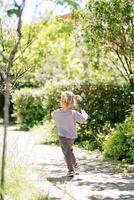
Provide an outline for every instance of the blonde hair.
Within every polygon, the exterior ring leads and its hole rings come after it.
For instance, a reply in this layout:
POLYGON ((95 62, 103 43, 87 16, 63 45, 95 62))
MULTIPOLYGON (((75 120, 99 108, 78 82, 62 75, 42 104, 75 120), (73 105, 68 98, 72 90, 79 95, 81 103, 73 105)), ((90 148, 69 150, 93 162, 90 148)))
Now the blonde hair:
POLYGON ((63 93, 62 91, 61 98, 61 104, 66 105, 64 106, 74 105, 75 106, 78 100, 81 101, 82 99, 80 95, 76 95, 71 91, 64 91, 63 93))

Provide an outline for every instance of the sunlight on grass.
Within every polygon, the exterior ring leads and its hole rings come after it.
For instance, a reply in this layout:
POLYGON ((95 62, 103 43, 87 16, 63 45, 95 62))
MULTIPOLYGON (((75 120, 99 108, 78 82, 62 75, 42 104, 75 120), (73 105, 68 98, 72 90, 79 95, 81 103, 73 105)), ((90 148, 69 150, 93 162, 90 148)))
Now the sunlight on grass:
MULTIPOLYGON (((43 196, 42 196, 36 183, 37 182, 33 180, 33 173, 31 169, 31 163, 30 156, 33 149, 34 141, 32 141, 31 134, 28 135, 28 133, 22 132, 20 134, 17 132, 13 131, 14 129, 8 134, 7 141, 7 151, 6 160, 5 181, 5 191, 4 189, 5 200, 44 200, 49 200, 49 198, 47 194, 43 196)), ((3 134, 0 134, 0 153, 2 153, 3 139, 3 134)), ((1 165, 1 157, 0 159, 0 167, 1 165)))
POLYGON ((14 200, 50 200, 49 196, 47 195, 42 196, 34 184, 30 179, 30 175, 28 170, 30 166, 26 165, 27 164, 19 165, 15 165, 12 163, 8 161, 6 167, 5 185, 5 190, 4 192, 5 196, 5 200, 7 199, 14 200))
POLYGON ((52 120, 50 121, 45 121, 43 125, 36 126, 30 130, 32 131, 31 132, 35 134, 39 137, 39 143, 53 144, 57 144, 58 139, 57 135, 55 131, 55 126, 53 121, 52 120))
POLYGON ((25 199, 29 199, 31 195, 31 191, 34 194, 36 190, 35 189, 34 185, 30 181, 28 175, 28 171, 27 173, 28 166, 24 165, 15 165, 12 163, 8 161, 7 161, 6 165, 5 182, 5 189, 4 193, 6 196, 6 198, 9 197, 12 199, 18 200, 25 199))

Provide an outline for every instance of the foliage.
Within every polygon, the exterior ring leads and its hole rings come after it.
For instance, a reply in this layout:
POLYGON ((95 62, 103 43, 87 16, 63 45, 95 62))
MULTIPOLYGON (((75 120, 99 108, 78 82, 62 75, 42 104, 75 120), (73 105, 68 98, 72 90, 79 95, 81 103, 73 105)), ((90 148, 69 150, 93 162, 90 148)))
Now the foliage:
POLYGON ((43 102, 44 94, 44 92, 40 90, 35 89, 33 90, 26 88, 24 88, 19 91, 18 89, 13 95, 13 102, 15 106, 14 105, 14 110, 15 110, 14 114, 17 118, 17 122, 20 124, 22 129, 27 130, 31 127, 32 127, 42 121, 44 117, 46 114, 44 110, 42 102, 43 102))
POLYGON ((88 113, 89 117, 85 124, 78 125, 78 131, 79 135, 78 142, 84 141, 86 140, 91 142, 94 148, 101 147, 102 144, 106 137, 110 132, 115 123, 124 121, 126 116, 129 112, 130 105, 134 104, 134 100, 130 93, 131 89, 128 85, 118 85, 110 84, 98 83, 87 81, 82 82, 62 83, 53 85, 49 85, 44 89, 45 93, 41 92, 37 100, 33 94, 32 90, 27 90, 23 89, 19 91, 14 95, 13 100, 15 107, 15 115, 17 116, 17 120, 23 127, 24 125, 29 128, 40 122, 44 119, 47 120, 51 120, 51 112, 55 109, 59 108, 60 104, 59 103, 61 92, 65 90, 70 90, 74 91, 74 93, 82 95, 83 101, 79 103, 79 109, 82 108, 88 113))
POLYGON ((131 114, 131 116, 127 117, 125 121, 121 124, 122 123, 117 124, 114 131, 113 132, 104 143, 103 146, 104 151, 104 155, 107 157, 111 157, 115 159, 122 160, 124 160, 128 162, 134 163, 134 110, 131 114))
POLYGON ((98 63, 98 71, 93 68, 97 60, 93 58, 97 56, 93 54, 89 56, 89 50, 88 52, 85 44, 84 43, 81 34, 81 24, 76 25, 78 24, 71 17, 67 19, 62 18, 64 17, 59 18, 55 18, 51 20, 47 21, 42 21, 39 23, 30 26, 32 27, 27 26, 23 27, 24 39, 23 43, 28 38, 27 29, 33 30, 32 34, 35 35, 36 33, 36 39, 31 45, 31 47, 24 52, 22 57, 15 63, 14 70, 15 74, 19 70, 20 70, 26 65, 32 66, 31 70, 24 77, 18 81, 19 87, 31 85, 33 87, 41 87, 45 85, 48 81, 53 84, 62 80, 72 80, 76 79, 82 80, 89 76, 93 80, 99 79, 104 80, 106 77, 110 80, 117 81, 118 74, 112 72, 111 68, 105 65, 105 59, 100 57, 100 66, 98 63), (94 64, 90 65, 90 61, 94 59, 94 64))
POLYGON ((57 3, 61 5, 63 5, 65 3, 74 9, 78 9, 80 6, 77 0, 58 0, 57 3))
POLYGON ((134 38, 133 31, 133 19, 134 5, 132 0, 112 0, 108 1, 104 0, 89 1, 87 14, 83 16, 84 24, 84 33, 85 41, 88 47, 90 53, 93 48, 93 52, 97 51, 101 57, 101 51, 103 48, 105 52, 104 57, 109 53, 109 62, 111 59, 111 66, 117 69, 123 78, 130 83, 131 86, 134 87, 134 70, 132 66, 133 58, 133 42, 134 38))
POLYGON ((34 67, 33 63, 29 62, 28 57, 29 53, 33 47, 34 45, 32 46, 33 42, 35 45, 37 38, 37 32, 41 32, 40 31, 44 25, 40 26, 40 24, 24 25, 22 23, 21 16, 25 0, 23 1, 18 2, 20 3, 13 1, 7 3, 3 1, 2 4, 0 8, 2 11, 0 14, 0 67, 0 91, 2 91, 3 92, 5 84, 6 73, 8 70, 8 74, 10 78, 10 86, 12 90, 16 85, 17 80, 21 81, 20 80, 27 72, 32 71, 34 67), (10 63, 9 59, 11 59, 10 63), (9 67, 10 65, 10 69, 9 71, 9 67), (38 26, 38 31, 37 29, 38 26))
MULTIPOLYGON (((42 196, 38 197, 39 198, 35 200, 53 200, 48 196, 40 195, 42 196)), ((32 200, 31 198, 30 200, 32 200)))
MULTIPOLYGON (((20 46, 22 37, 22 18, 23 12, 25 5, 25 1, 27 0, 22 0, 22 3, 21 1, 19 6, 16 1, 9 3, 2 1, 0 5, 0 11, 1 9, 0 16, 0 91, 1 89, 4 96, 4 119, 3 123, 4 127, 4 135, 2 139, 3 140, 2 147, 2 154, 1 171, 0 186, 3 191, 5 188, 5 178, 6 162, 6 158, 7 144, 6 146, 7 140, 7 134, 8 130, 7 129, 9 121, 9 113, 10 97, 11 87, 18 77, 14 78, 13 83, 12 80, 12 71, 14 63, 16 59, 16 55, 20 46), (9 18, 15 15, 15 20, 9 18), (12 23, 13 20, 16 23, 12 23), (13 31, 10 31, 10 27, 11 29, 13 31), (9 22, 10 20, 11 24, 9 22)), ((2 200, 4 200, 4 197, 2 192, 0 195, 2 200)))
MULTIPOLYGON (((61 18, 55 18, 51 20, 47 21, 41 21, 40 23, 32 25, 31 24, 31 29, 34 29, 33 34, 36 34, 36 39, 31 45, 31 47, 24 52, 23 57, 19 59, 16 63, 14 67, 14 72, 17 69, 21 69, 24 65, 28 65, 33 66, 28 74, 21 80, 18 82, 31 82, 35 87, 35 85, 39 87, 43 85, 44 86, 47 80, 56 80, 58 81, 62 79, 73 78, 78 74, 82 74, 82 68, 79 57, 75 55, 76 53, 75 33, 73 31, 75 26, 71 19, 64 20, 61 16, 61 18)), ((28 36, 27 31, 30 27, 25 25, 23 32, 24 32, 24 43, 28 36)))
POLYGON ((97 126, 94 124, 103 124, 104 121, 109 121, 112 123, 114 123, 118 121, 123 121, 127 112, 129 108, 129 104, 132 104, 133 100, 133 99, 130 93, 131 90, 129 86, 125 85, 117 85, 98 82, 84 81, 80 82, 76 81, 78 82, 67 83, 63 84, 65 83, 56 84, 47 89, 48 93, 45 98, 44 107, 45 105, 48 109, 48 113, 47 113, 49 118, 51 117, 50 112, 54 109, 59 107, 59 101, 61 92, 66 89, 71 90, 78 94, 79 94, 83 97, 83 101, 79 104, 80 108, 81 106, 88 112, 89 116, 94 122, 91 123, 93 129, 97 130, 97 126))

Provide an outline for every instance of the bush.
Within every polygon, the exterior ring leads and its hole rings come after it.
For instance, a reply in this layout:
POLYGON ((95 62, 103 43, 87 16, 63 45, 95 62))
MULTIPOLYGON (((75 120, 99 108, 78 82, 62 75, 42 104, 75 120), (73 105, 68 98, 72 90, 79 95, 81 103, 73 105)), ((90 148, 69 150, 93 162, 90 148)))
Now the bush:
POLYGON ((35 125, 41 122, 46 114, 43 106, 44 92, 44 90, 23 88, 24 89, 18 90, 13 94, 13 98, 12 100, 14 104, 14 116, 16 116, 17 120, 17 122, 22 126, 20 127, 24 130, 28 130, 35 125))
POLYGON ((128 116, 122 125, 121 123, 117 124, 115 130, 108 138, 104 143, 103 146, 104 151, 104 155, 107 157, 111 157, 115 159, 122 160, 126 160, 127 162, 134 163, 134 111, 129 118, 128 116))
POLYGON ((45 99, 44 105, 45 109, 46 107, 47 119, 51 119, 51 111, 58 108, 59 106, 60 95, 62 91, 67 90, 71 90, 77 94, 80 94, 83 98, 83 102, 79 103, 79 107, 85 109, 89 116, 87 123, 79 125, 78 129, 79 137, 77 141, 79 142, 86 141, 90 141, 94 147, 95 148, 97 147, 96 146, 101 148, 101 146, 104 140, 106 135, 110 133, 110 127, 114 127, 114 124, 118 122, 123 122, 125 119, 125 117, 129 112, 130 105, 132 105, 134 101, 133 95, 132 97, 130 93, 131 92, 131 88, 127 85, 119 85, 100 83, 95 83, 88 81, 84 81, 82 82, 73 83, 67 84, 59 84, 55 85, 47 90, 48 92, 45 99), (106 123, 108 126, 106 131, 105 129, 106 123))
POLYGON ((111 128, 109 127, 114 127, 114 124, 118 122, 123 122, 125 119, 125 117, 129 112, 130 105, 134 103, 134 96, 131 96, 130 91, 131 93, 131 88, 127 85, 120 85, 90 82, 91 81, 82 81, 84 82, 58 83, 51 85, 47 85, 44 90, 40 91, 37 96, 37 90, 23 89, 16 92, 13 99, 15 106, 15 115, 17 116, 17 120, 21 125, 21 127, 25 128, 29 128, 41 122, 44 117, 46 121, 51 119, 51 112, 59 107, 60 96, 62 91, 67 90, 72 90, 74 93, 79 94, 83 97, 83 101, 79 103, 79 107, 85 109, 89 116, 88 121, 84 124, 78 125, 78 130, 79 136, 77 142, 90 141, 92 148, 101 148, 102 144, 105 139, 106 135, 110 133, 111 128))

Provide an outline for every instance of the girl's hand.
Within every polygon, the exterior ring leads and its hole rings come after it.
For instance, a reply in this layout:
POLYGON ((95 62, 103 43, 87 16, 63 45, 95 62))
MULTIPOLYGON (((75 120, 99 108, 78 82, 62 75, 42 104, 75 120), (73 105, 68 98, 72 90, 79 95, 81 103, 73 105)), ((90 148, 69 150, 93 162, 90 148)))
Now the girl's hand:
POLYGON ((88 114, 84 111, 86 110, 81 109, 81 111, 82 115, 86 118, 88 118, 88 114))

